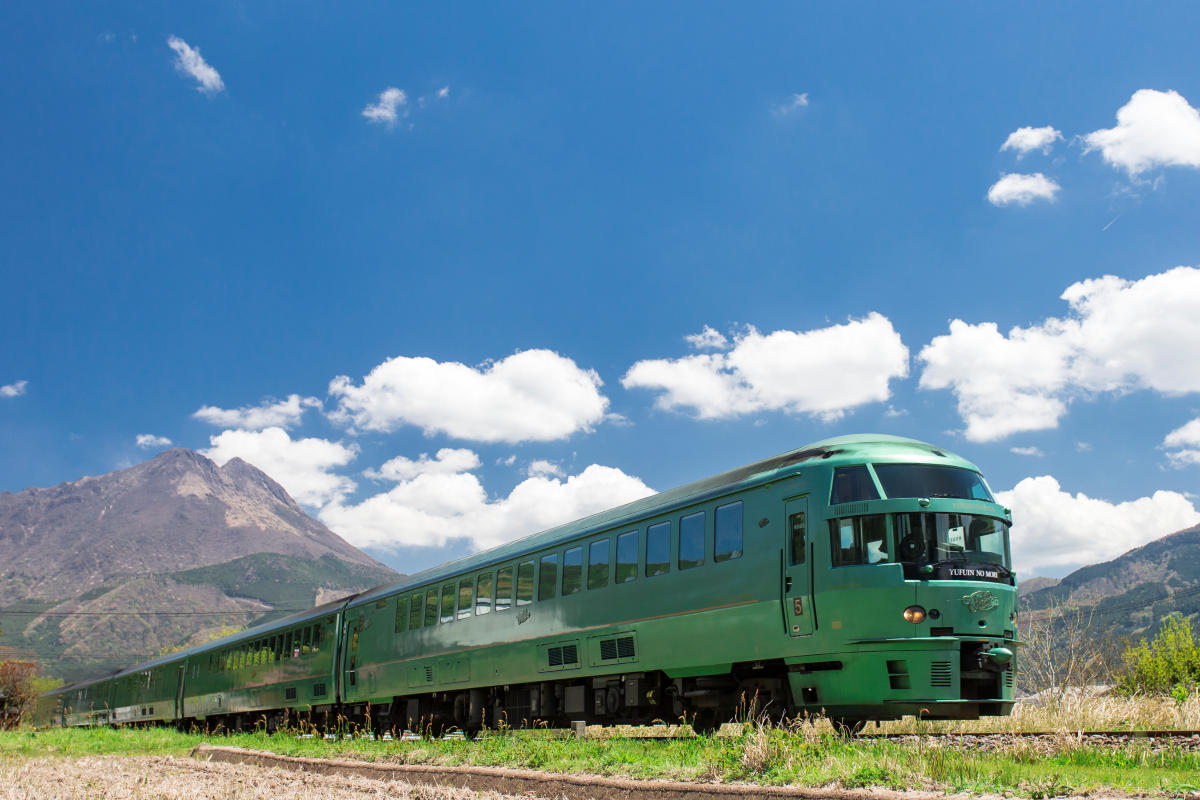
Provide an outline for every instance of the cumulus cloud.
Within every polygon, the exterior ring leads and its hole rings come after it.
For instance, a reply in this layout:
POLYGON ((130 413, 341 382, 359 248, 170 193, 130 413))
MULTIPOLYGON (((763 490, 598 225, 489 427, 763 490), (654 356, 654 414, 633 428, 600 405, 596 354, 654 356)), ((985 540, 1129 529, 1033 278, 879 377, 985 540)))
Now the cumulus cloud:
POLYGON ((448 98, 450 90, 449 86, 446 86, 436 92, 437 99, 443 99, 448 98))
POLYGON ((1169 433, 1166 437, 1162 446, 1166 448, 1180 448, 1175 452, 1167 453, 1173 467, 1178 468, 1193 464, 1200 464, 1200 417, 1169 433))
POLYGON ((1026 206, 1038 199, 1044 199, 1051 202, 1055 201, 1055 194, 1062 188, 1052 179, 1048 179, 1041 172, 1030 174, 1003 174, 1000 180, 988 189, 987 198, 995 206, 1006 206, 1014 203, 1021 206, 1026 206))
POLYGON ((783 103, 775 107, 774 112, 777 116, 785 116, 796 112, 808 106, 809 104, 808 93, 801 94, 793 94, 783 103))
POLYGON ((1050 126, 1040 128, 1022 127, 1010 134, 1000 149, 1001 151, 1010 150, 1016 151, 1019 159, 1028 153, 1038 148, 1045 154, 1050 154, 1055 142, 1063 140, 1061 132, 1050 126))
POLYGON ((1176 492, 1156 491, 1153 496, 1116 504, 1079 493, 1073 496, 1062 490, 1058 481, 1050 476, 1025 478, 1011 490, 997 493, 997 501, 1013 509, 1012 549, 1015 568, 1023 575, 1033 575, 1059 568, 1098 563, 1110 560, 1133 548, 1200 522, 1200 514, 1186 497, 1176 492))
POLYGON ((1045 453, 1035 446, 1029 447, 1013 447, 1009 450, 1015 454, 1021 455, 1043 457, 1045 453))
POLYGON ((236 456, 258 468, 282 485, 297 502, 312 507, 320 507, 332 502, 338 502, 357 488, 350 478, 330 473, 332 469, 345 466, 357 457, 359 447, 315 438, 293 440, 282 427, 269 427, 261 431, 229 430, 210 438, 211 448, 199 451, 222 466, 236 456))
POLYGON ((168 45, 176 54, 175 68, 182 75, 192 77, 199 83, 198 90, 207 95, 212 96, 224 90, 225 86, 218 72, 201 57, 199 48, 192 48, 185 41, 178 37, 172 35, 168 40, 168 45))
POLYGON ((169 438, 157 436, 149 434, 140 434, 136 436, 136 445, 144 449, 167 447, 173 443, 169 438))
POLYGON ((470 449, 458 449, 444 448, 438 451, 435 458, 431 459, 424 452, 415 462, 401 455, 384 463, 379 470, 368 469, 363 474, 367 477, 380 480, 409 481, 423 474, 450 474, 469 471, 482 465, 479 457, 470 449))
POLYGON ((12 384, 0 386, 0 397, 7 398, 12 398, 26 394, 27 380, 21 380, 12 384))
POLYGON ((691 346, 697 349, 726 349, 728 346, 728 341, 726 337, 709 326, 705 325, 701 333, 686 336, 685 339, 691 346))
POLYGON ((234 428, 248 430, 260 430, 270 427, 290 428, 299 423, 306 408, 322 408, 322 402, 314 397, 302 398, 296 393, 283 400, 277 401, 267 400, 258 406, 249 406, 236 409, 222 409, 217 407, 203 406, 191 416, 220 428, 234 428))
POLYGON ((1088 151, 1099 150, 1106 162, 1127 172, 1132 179, 1142 172, 1161 166, 1181 166, 1200 167, 1200 112, 1175 91, 1161 92, 1148 89, 1136 91, 1128 103, 1117 111, 1117 127, 1110 129, 1102 129, 1082 137, 1088 151))
POLYGON ((436 459, 405 460, 403 469, 397 471, 397 486, 351 506, 335 501, 320 511, 319 519, 355 546, 392 550, 405 546, 443 546, 450 540, 468 540, 476 549, 485 549, 651 495, 653 491, 638 478, 624 474, 621 470, 594 464, 567 479, 543 474, 533 475, 515 487, 507 497, 490 501, 479 479, 468 471, 478 465, 478 458, 469 451, 442 450, 436 459), (452 462, 461 469, 446 469, 452 462), (470 453, 472 460, 461 454, 470 453))
POLYGON ((389 87, 380 94, 377 103, 367 105, 361 114, 372 123, 385 123, 391 128, 397 121, 407 103, 407 96, 405 92, 395 87, 389 87))
POLYGON ((872 312, 867 318, 808 332, 778 331, 765 336, 751 326, 735 337, 734 347, 726 353, 697 354, 674 360, 664 359, 640 361, 633 365, 621 380, 626 389, 643 388, 660 391, 655 404, 665 410, 684 410, 702 419, 725 418, 771 410, 811 414, 826 420, 837 420, 850 409, 866 403, 886 401, 890 396, 889 380, 908 376, 909 352, 887 318, 872 312))
POLYGON ((532 477, 537 476, 548 476, 565 477, 567 473, 557 464, 547 460, 535 460, 528 465, 526 470, 527 474, 532 477))
POLYGON ((526 350, 478 369, 455 362, 437 362, 428 358, 396 357, 378 366, 356 387, 347 376, 336 377, 330 384, 330 394, 339 397, 339 406, 330 416, 335 421, 367 430, 391 432, 408 423, 422 428, 426 435, 444 433, 456 438, 492 443, 498 442, 547 441, 565 438, 577 431, 587 431, 604 419, 609 400, 599 392, 602 382, 595 371, 581 369, 572 360, 547 350, 526 350))
POLYGON ((957 319, 950 323, 950 334, 937 337, 917 356, 925 365, 919 382, 922 389, 953 389, 970 441, 993 441, 1017 432, 1054 428, 1074 397, 1151 388, 1169 396, 1200 392, 1200 269, 1180 267, 1133 282, 1111 276, 1074 283, 1062 294, 1075 316, 1063 319, 1051 318, 1027 328, 1015 327, 1005 337, 991 321, 972 325, 957 319))

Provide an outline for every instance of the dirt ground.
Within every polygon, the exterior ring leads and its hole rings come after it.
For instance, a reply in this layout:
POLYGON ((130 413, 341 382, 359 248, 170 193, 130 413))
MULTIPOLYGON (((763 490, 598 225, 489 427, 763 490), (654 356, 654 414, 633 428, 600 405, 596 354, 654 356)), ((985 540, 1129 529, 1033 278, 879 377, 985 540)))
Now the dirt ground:
POLYGON ((532 800, 527 796, 504 795, 451 788, 433 787, 355 777, 324 776, 267 768, 209 762, 165 756, 139 757, 104 756, 77 759, 61 758, 38 758, 0 763, 0 800, 102 800, 301 800, 359 800, 363 797, 399 800, 532 800))

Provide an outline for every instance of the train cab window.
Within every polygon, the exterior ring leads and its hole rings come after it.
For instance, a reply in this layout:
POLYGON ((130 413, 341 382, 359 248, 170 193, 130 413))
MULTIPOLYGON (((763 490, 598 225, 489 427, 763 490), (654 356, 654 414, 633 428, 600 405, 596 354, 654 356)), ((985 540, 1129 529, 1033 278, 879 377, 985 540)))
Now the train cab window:
POLYGON ((512 606, 514 583, 513 579, 514 571, 512 566, 500 568, 497 572, 496 589, 496 598, 495 607, 497 612, 507 610, 512 606))
POLYGON ((881 499, 867 466, 841 467, 835 470, 831 492, 830 505, 881 499))
POLYGON ((475 606, 475 615, 483 615, 491 612, 492 608, 492 590, 493 578, 492 573, 488 571, 477 576, 477 582, 475 606))
POLYGON ((564 554, 562 585, 562 594, 566 596, 581 591, 582 585, 582 557, 583 549, 581 545, 566 550, 564 554))
POLYGON ((422 621, 423 595, 420 591, 412 595, 411 600, 411 605, 409 613, 409 629, 414 630, 420 627, 422 621))
POLYGON ((616 566, 614 578, 614 584, 620 584, 635 581, 638 571, 639 531, 635 530, 617 536, 616 547, 616 566))
POLYGON ((904 498, 951 498, 980 500, 995 502, 981 475, 971 470, 939 465, 903 464, 875 464, 874 469, 885 494, 889 499, 904 498))
POLYGON ((465 619, 471 617, 474 598, 474 578, 466 578, 461 580, 459 584, 458 601, 458 608, 457 615, 458 619, 465 619))
POLYGON ((743 505, 742 500, 717 507, 715 511, 715 538, 714 561, 719 562, 739 558, 743 555, 743 505))
POLYGON ((610 558, 610 540, 606 538, 592 542, 589 546, 588 559, 588 590, 606 587, 609 582, 610 558))
POLYGON ((313 632, 311 652, 315 654, 319 652, 320 647, 323 637, 323 627, 320 623, 313 625, 313 632))
POLYGON ((678 567, 682 570, 698 567, 704 564, 705 550, 705 512, 698 512, 681 518, 679 528, 679 548, 678 567))
POLYGON ((531 604, 533 599, 534 582, 535 574, 534 563, 531 559, 530 561, 519 563, 517 571, 517 578, 516 605, 519 606, 531 604))
POLYGON ((556 553, 543 556, 540 561, 540 573, 538 591, 538 601, 553 599, 556 595, 556 587, 558 575, 558 557, 556 553))
POLYGON ((443 584, 440 618, 440 622, 445 623, 453 621, 455 617, 455 583, 443 584))
POLYGON ((425 610, 424 625, 428 627, 438 623, 438 605, 439 601, 437 588, 431 588, 426 591, 425 600, 425 610))
POLYGON ((396 601, 396 607, 394 627, 394 633, 399 633, 404 631, 406 626, 408 615, 408 597, 397 596, 396 601))
POLYGON ((792 566, 805 563, 807 551, 807 533, 806 512, 802 511, 792 514, 788 519, 789 541, 789 561, 792 566))
POLYGON ((888 561, 886 519, 886 515, 878 514, 852 517, 830 520, 831 546, 833 567, 873 564, 888 561))
POLYGON ((650 526, 647 531, 646 570, 647 577, 651 577, 666 574, 670 571, 671 529, 671 522, 667 521, 650 526))

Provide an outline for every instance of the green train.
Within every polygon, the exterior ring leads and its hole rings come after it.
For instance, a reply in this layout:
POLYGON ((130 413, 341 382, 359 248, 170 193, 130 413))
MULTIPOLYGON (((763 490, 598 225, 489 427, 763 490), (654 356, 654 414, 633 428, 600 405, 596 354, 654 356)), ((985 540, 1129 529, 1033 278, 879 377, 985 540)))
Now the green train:
POLYGON ((829 439, 606 511, 236 635, 50 692, 37 705, 39 725, 168 724, 237 730, 264 723, 269 730, 302 721, 331 730, 340 719, 379 731, 571 724, 636 724, 684 719, 702 732, 736 716, 825 714, 845 729, 912 714, 927 719, 966 719, 1009 714, 1014 701, 1017 594, 1009 547, 1010 510, 999 505, 977 467, 948 451, 911 439, 880 435, 855 435, 829 439))

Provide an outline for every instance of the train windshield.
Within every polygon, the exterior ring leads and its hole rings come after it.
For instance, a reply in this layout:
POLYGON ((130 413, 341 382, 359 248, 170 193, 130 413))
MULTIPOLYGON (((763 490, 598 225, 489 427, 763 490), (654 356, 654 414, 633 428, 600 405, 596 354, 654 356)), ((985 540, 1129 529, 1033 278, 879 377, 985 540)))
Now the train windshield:
POLYGON ((886 495, 889 499, 904 498, 956 498, 995 502, 980 474, 970 470, 949 466, 914 464, 874 464, 873 468, 886 495))
POLYGON ((1010 570, 1009 532, 1007 523, 997 519, 971 515, 920 512, 916 513, 899 513, 894 516, 894 526, 897 560, 910 563, 968 562, 978 564, 995 564, 1010 570))

